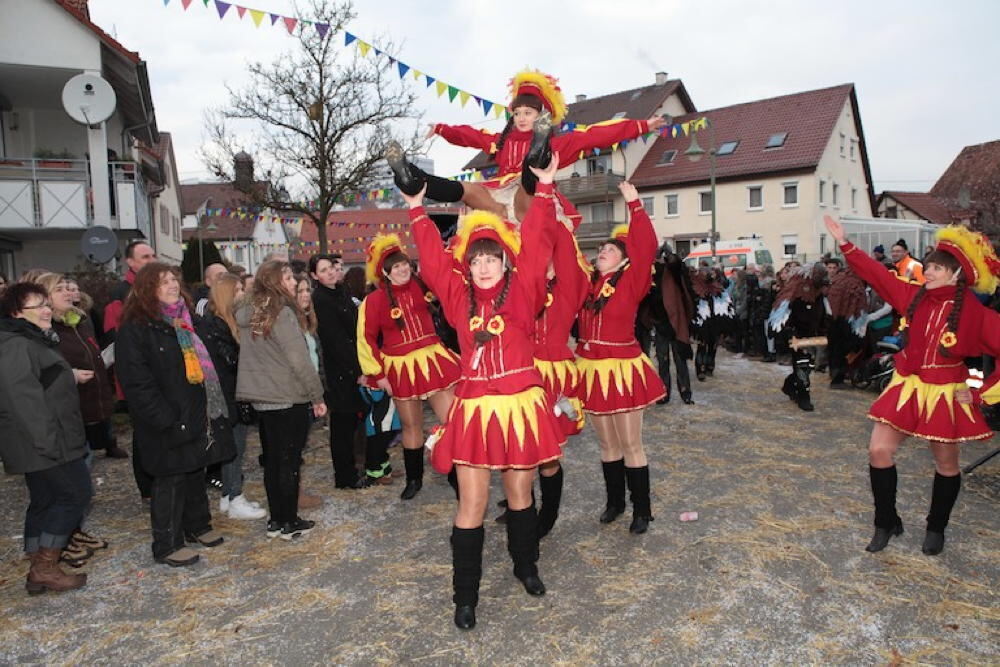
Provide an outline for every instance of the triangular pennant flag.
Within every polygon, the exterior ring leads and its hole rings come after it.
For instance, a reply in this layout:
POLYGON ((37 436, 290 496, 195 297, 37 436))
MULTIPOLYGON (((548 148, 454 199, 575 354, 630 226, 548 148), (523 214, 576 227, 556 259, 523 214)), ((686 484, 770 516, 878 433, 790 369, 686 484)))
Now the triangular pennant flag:
POLYGON ((388 58, 390 66, 392 66, 396 64, 397 60, 394 58, 390 56, 388 58))
POLYGON ((423 77, 423 73, 420 70, 414 69, 412 71, 414 80, 419 80, 422 75, 423 77))
POLYGON ((619 143, 613 143, 611 147, 612 151, 617 150, 619 145, 619 143))
POLYGON ((397 66, 399 73, 401 80, 409 70, 409 66, 401 62, 397 62, 397 66))
POLYGON ((238 15, 241 20, 243 19, 247 10, 247 8, 246 7, 237 5, 237 11, 238 15))
POLYGON ((459 96, 461 105, 463 108, 470 98, 470 94, 465 91, 459 91, 459 96))
POLYGON ((215 5, 219 15, 220 21, 231 7, 230 3, 223 2, 220 0, 215 0, 215 5))
POLYGON ((168 6, 170 1, 171 0, 164 0, 164 6, 168 6))
POLYGON ((283 17, 283 21, 289 34, 292 34, 298 22, 297 18, 287 17, 283 17))
POLYGON ((481 103, 484 112, 484 116, 488 116, 489 113, 493 106, 492 102, 488 100, 482 100, 481 103))
POLYGON ((265 14, 265 12, 258 10, 251 9, 250 12, 251 17, 256 27, 259 27, 262 20, 265 14))
POLYGON ((345 46, 346 46, 350 45, 353 41, 357 39, 357 37, 348 32, 345 31, 345 46))
POLYGON ((373 47, 373 50, 376 56, 378 56, 382 55, 382 51, 377 48, 373 47))
POLYGON ((281 16, 273 13, 270 13, 270 17, 272 26, 281 18, 281 16))
POLYGON ((456 87, 448 85, 448 89, 449 101, 453 102, 456 96, 458 95, 459 91, 456 87))
POLYGON ((187 10, 190 5, 192 1, 193 0, 181 0, 182 6, 184 10, 187 10))
POLYGON ((325 38, 330 28, 330 24, 318 22, 314 25, 316 25, 317 33, 320 35, 321 39, 325 38))
POLYGON ((210 0, 203 0, 204 6, 207 8, 209 4, 210 0))
POLYGON ((368 53, 372 46, 364 41, 358 40, 359 47, 362 57, 366 57, 368 53))
POLYGON ((497 103, 493 103, 493 110, 495 118, 499 118, 501 114, 505 110, 504 106, 497 103))
POLYGON ((690 122, 685 122, 681 124, 681 127, 686 137, 689 134, 690 130, 690 122))
POLYGON ((425 75, 426 82, 426 86, 429 87, 433 84, 434 84, 436 80, 435 78, 428 75, 425 75))
POLYGON ((437 80, 436 85, 436 92, 438 97, 441 97, 444 92, 448 90, 449 86, 445 83, 437 80))

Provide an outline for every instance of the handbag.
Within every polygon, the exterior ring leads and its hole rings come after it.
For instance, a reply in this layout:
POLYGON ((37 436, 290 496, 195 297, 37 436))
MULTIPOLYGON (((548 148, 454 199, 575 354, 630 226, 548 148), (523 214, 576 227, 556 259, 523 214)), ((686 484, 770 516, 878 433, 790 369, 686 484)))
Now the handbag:
POLYGON ((257 411, 256 411, 251 403, 247 402, 237 402, 236 404, 239 422, 245 425, 252 425, 257 423, 258 419, 257 411))

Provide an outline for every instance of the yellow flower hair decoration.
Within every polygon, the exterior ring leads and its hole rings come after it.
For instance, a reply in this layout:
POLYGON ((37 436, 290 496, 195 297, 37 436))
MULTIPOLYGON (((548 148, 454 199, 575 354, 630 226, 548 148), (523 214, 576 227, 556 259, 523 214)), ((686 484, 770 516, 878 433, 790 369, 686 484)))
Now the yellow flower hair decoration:
POLYGON ((900 331, 904 330, 908 327, 908 323, 906 318, 905 316, 900 318, 898 327, 900 331))
POLYGON ((469 327, 470 331, 476 331, 482 328, 484 321, 482 317, 477 315, 469 319, 469 327))
POLYGON ((509 86, 511 100, 521 94, 531 94, 540 98, 544 106, 551 114, 553 123, 558 124, 566 117, 568 108, 556 78, 537 70, 524 70, 514 75, 510 81, 509 86))
POLYGON ((433 292, 428 290, 424 295, 424 298, 427 303, 429 303, 433 302, 435 298, 433 292))
POLYGON ((486 330, 493 335, 499 335, 505 330, 505 323, 503 318, 499 314, 493 316, 486 325, 486 330))
POLYGON ((403 314, 401 308, 397 307, 393 307, 390 312, 390 317, 395 320, 402 318, 403 314))
POLYGON ((940 344, 945 348, 951 348, 955 346, 958 341, 957 336, 954 332, 950 331, 945 331, 942 335, 940 339, 940 344))
POLYGON ((600 296, 607 298, 609 298, 615 293, 616 289, 610 282, 606 282, 602 287, 600 292, 600 296))

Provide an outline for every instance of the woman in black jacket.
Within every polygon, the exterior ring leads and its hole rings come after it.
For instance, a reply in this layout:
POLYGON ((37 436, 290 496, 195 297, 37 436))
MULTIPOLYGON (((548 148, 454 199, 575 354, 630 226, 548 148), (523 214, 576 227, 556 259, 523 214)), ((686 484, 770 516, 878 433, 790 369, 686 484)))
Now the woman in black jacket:
POLYGON ((92 494, 89 471, 85 462, 86 442, 73 370, 57 350, 58 338, 51 329, 52 311, 45 288, 35 284, 19 283, 8 288, 0 301, 0 392, 0 456, 7 474, 24 474, 30 500, 25 517, 24 548, 31 562, 26 584, 29 594, 80 588, 86 583, 87 574, 65 574, 58 566, 61 550, 66 546, 74 529, 79 525, 92 494))
POLYGON ((342 283, 344 275, 343 263, 339 255, 318 254, 310 257, 309 266, 310 275, 317 283, 313 296, 313 306, 318 322, 318 333, 327 384, 326 397, 330 418, 330 447, 334 470, 336 488, 363 488, 355 465, 353 448, 354 436, 360 422, 360 415, 366 411, 358 387, 363 378, 357 355, 357 307, 342 283))
POLYGON ((116 340, 116 371, 128 404, 144 470, 153 477, 151 502, 152 548, 155 561, 176 567, 194 564, 200 555, 185 546, 185 541, 210 547, 220 545, 224 539, 213 530, 203 471, 210 464, 231 460, 235 455, 226 402, 215 367, 201 339, 194 333, 188 296, 183 292, 175 269, 159 262, 141 268, 125 306, 116 340))

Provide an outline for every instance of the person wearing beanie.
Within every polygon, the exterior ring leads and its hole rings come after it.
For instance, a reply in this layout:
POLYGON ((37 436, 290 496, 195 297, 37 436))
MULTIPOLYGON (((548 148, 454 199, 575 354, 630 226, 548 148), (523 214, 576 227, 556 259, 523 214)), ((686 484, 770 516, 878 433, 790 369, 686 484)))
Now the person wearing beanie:
MULTIPOLYGON (((459 359, 444 346, 435 330, 430 308, 439 308, 435 296, 415 271, 398 235, 379 233, 368 247, 366 258, 366 279, 376 289, 366 296, 359 309, 357 328, 358 358, 369 387, 390 393, 401 423, 406 485, 400 497, 405 500, 412 499, 422 489, 424 470, 423 402, 428 400, 440 423, 445 423, 454 398, 452 388, 460 377, 459 359)), ((369 469, 366 476, 372 477, 375 472, 369 469)))
POLYGON ((886 260, 885 250, 883 245, 879 244, 874 247, 872 251, 872 256, 876 261, 883 264, 886 260))
POLYGON ((897 311, 906 314, 900 325, 904 341, 901 351, 894 356, 895 371, 889 384, 869 410, 869 417, 875 421, 869 446, 869 471, 875 509, 875 532, 866 549, 871 553, 883 550, 892 537, 903 534, 903 523, 896 511, 897 475, 894 458, 899 446, 909 435, 927 440, 935 460, 935 473, 922 553, 935 556, 943 551, 946 527, 960 489, 959 442, 986 439, 994 435, 984 418, 980 405, 1000 402, 1000 370, 990 375, 980 388, 970 387, 964 358, 985 355, 1000 356, 1000 315, 979 303, 972 291, 991 294, 997 290, 1000 262, 986 237, 961 226, 949 226, 938 231, 936 249, 927 256, 924 285, 901 281, 847 240, 841 223, 826 215, 825 226, 838 243, 850 267, 897 311))
POLYGON ((924 283, 923 265, 917 260, 910 255, 907 243, 904 239, 900 238, 891 248, 891 257, 899 276, 907 280, 920 284, 924 283))

